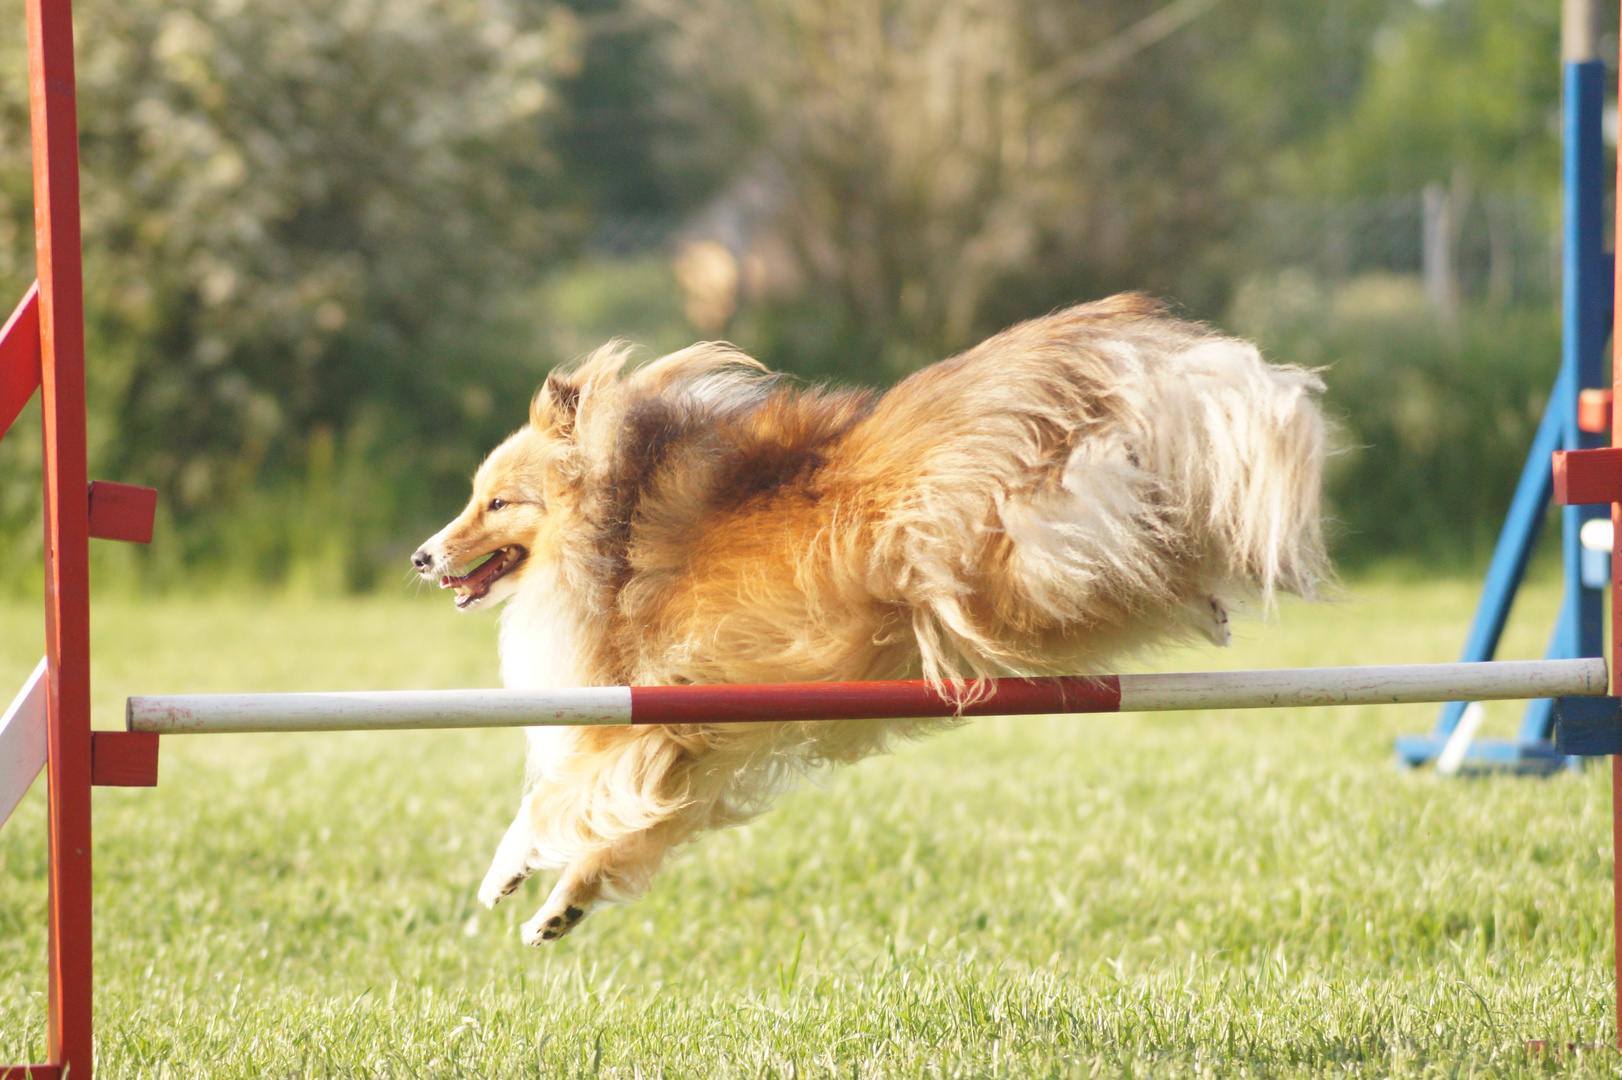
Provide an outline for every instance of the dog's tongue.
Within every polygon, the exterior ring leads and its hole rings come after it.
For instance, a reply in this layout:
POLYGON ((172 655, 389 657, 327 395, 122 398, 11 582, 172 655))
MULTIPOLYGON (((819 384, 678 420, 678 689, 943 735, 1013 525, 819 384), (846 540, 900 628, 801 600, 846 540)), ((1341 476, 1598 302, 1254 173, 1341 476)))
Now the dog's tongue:
POLYGON ((440 583, 442 589, 469 587, 476 588, 495 572, 505 559, 507 549, 503 548, 496 551, 484 562, 461 577, 443 576, 440 583))

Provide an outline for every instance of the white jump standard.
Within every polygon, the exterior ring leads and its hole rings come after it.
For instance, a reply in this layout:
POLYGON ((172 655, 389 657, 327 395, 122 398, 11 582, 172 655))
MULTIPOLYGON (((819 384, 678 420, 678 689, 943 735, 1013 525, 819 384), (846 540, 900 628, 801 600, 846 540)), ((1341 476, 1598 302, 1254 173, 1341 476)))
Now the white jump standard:
POLYGON ((130 731, 176 734, 503 727, 842 720, 911 717, 1174 711, 1604 696, 1608 686, 1607 664, 1602 658, 1181 673, 999 680, 994 692, 962 708, 922 681, 648 687, 596 687, 543 690, 465 690, 146 696, 127 699, 127 726, 130 731))

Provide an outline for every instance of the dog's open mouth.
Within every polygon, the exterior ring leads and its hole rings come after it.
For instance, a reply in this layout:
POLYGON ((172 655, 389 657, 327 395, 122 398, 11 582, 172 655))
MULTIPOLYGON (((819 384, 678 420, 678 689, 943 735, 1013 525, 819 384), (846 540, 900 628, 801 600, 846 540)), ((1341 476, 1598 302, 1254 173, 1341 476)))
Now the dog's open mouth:
POLYGON ((444 575, 440 581, 440 588, 457 590, 455 603, 458 608, 465 608, 486 596, 494 583, 521 563, 528 554, 523 547, 510 546, 496 550, 482 563, 460 576, 444 575))

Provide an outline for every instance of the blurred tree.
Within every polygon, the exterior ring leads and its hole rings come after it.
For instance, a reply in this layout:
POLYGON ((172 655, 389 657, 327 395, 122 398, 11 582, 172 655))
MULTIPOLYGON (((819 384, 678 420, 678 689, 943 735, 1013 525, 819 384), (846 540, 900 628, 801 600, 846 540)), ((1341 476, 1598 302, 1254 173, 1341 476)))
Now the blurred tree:
MULTIPOLYGON (((1560 5, 1539 0, 1427 0, 1393 5, 1379 21, 1361 56, 1362 76, 1334 107, 1300 130, 1268 159, 1268 190, 1306 205, 1351 207, 1423 194, 1424 213, 1408 220, 1409 242, 1423 241, 1423 275, 1362 272, 1348 276, 1295 269, 1235 263, 1243 282, 1228 318, 1278 356, 1326 366, 1330 400, 1351 451, 1336 460, 1328 491, 1342 529, 1341 556, 1352 561, 1405 553, 1434 563, 1484 554, 1497 534, 1560 359, 1554 240, 1560 213, 1560 5), (1516 273, 1515 263, 1541 263, 1544 274, 1516 273)), ((1603 7, 1604 29, 1614 32, 1616 10, 1603 7)))
POLYGON ((1270 157, 1356 91, 1365 46, 1391 0, 1287 2, 1280 0, 1102 0, 1084 5, 1047 0, 894 0, 881 4, 836 0, 628 0, 656 32, 661 61, 675 77, 659 88, 666 115, 708 118, 683 130, 666 157, 706 163, 716 178, 714 201, 697 224, 740 257, 746 303, 732 334, 807 370, 845 369, 872 378, 892 377, 1003 324, 1087 296, 1131 286, 1169 293, 1208 313, 1221 308, 1223 240, 1243 218, 1245 203, 1267 182, 1270 157))
MULTIPOLYGON (((381 537, 405 538, 459 500, 476 457, 516 422, 542 366, 644 323, 662 347, 691 332, 730 336, 780 367, 880 384, 1023 317, 1127 287, 1158 291, 1208 319, 1240 312, 1234 294, 1282 269, 1259 256, 1260 205, 1413 193, 1430 183, 1551 200, 1556 166, 1556 4, 1539 0, 631 0, 78 0, 94 457, 105 475, 157 483, 182 530, 186 560, 211 555, 277 570, 336 534, 352 565, 375 564, 381 537), (648 250, 676 233, 676 262, 648 250)), ((25 67, 20 9, 0 25, 0 286, 17 296, 32 273, 25 67)), ((1391 351, 1361 317, 1327 335, 1359 377, 1338 387, 1370 409, 1391 351)), ((0 525, 35 504, 31 480, 0 486, 0 525)), ((0 444, 0 464, 21 478, 38 450, 18 438, 0 444)), ((1316 337, 1299 320, 1275 342, 1285 359, 1316 337)), ((1264 327, 1267 289, 1252 289, 1244 310, 1264 327)), ((1433 342, 1435 370, 1472 361, 1433 342)))
POLYGON ((1516 190, 1555 194, 1559 179, 1560 5, 1536 0, 1439 0, 1402 6, 1372 36, 1366 79, 1351 106, 1283 160, 1287 182, 1300 189, 1335 195, 1368 195, 1417 191, 1432 183, 1467 183, 1478 189, 1516 190))
POLYGON ((662 88, 671 76, 655 43, 655 27, 635 10, 635 0, 566 0, 580 25, 580 64, 557 83, 563 107, 551 120, 556 125, 552 143, 572 191, 593 214, 634 217, 678 214, 690 209, 694 199, 702 197, 708 177, 700 177, 696 196, 692 177, 662 161, 659 148, 684 126, 683 118, 665 113, 662 88))
MULTIPOLYGON (((486 329, 497 300, 535 275, 582 226, 563 198, 546 140, 557 104, 554 82, 578 67, 578 26, 567 8, 515 0, 79 0, 79 83, 88 309, 99 463, 119 476, 155 482, 180 517, 228 505, 249 490, 305 471, 308 438, 320 435, 319 458, 361 418, 390 446, 380 459, 428 484, 445 475, 461 483, 478 450, 519 417, 534 373, 504 375, 486 329)), ((0 273, 15 296, 31 273, 28 116, 22 18, 0 19, 0 273)))

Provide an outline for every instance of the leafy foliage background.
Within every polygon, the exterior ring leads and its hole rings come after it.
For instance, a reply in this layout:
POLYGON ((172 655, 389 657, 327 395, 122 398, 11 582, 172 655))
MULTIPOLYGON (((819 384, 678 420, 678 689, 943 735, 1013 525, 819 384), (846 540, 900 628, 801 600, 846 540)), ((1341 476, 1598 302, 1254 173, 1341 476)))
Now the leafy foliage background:
MULTIPOLYGON (((1558 223, 1558 6, 1532 0, 1095 0, 445 0, 82 0, 77 5, 93 453, 95 474, 161 488, 160 538, 151 552, 97 554, 121 579, 149 588, 227 579, 345 590, 392 580, 411 547, 457 507, 477 458, 522 418, 528 394, 549 367, 618 334, 662 351, 701 336, 728 336, 773 364, 808 376, 885 383, 1021 318, 1126 287, 1162 293, 1191 314, 1257 337, 1275 358, 1325 366, 1344 445, 1332 488, 1342 559, 1472 560, 1490 543, 1558 358, 1552 239, 1558 223), (1493 235, 1494 270, 1462 281, 1464 316, 1450 321, 1427 309, 1415 267, 1333 264, 1334 235, 1304 234, 1276 209, 1411 198, 1434 184, 1493 235), (737 280, 719 324, 692 323, 678 254, 696 239, 716 240, 736 257, 737 280), (1499 273, 1507 207, 1514 208, 1520 271, 1499 273)), ((33 274, 22 5, 0 4, 0 289, 19 296, 33 274)), ((14 544, 14 587, 35 587, 38 431, 27 418, 0 447, 0 527, 14 544)))

